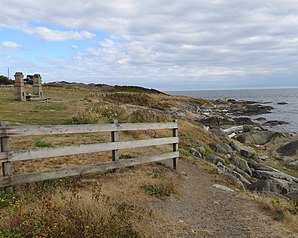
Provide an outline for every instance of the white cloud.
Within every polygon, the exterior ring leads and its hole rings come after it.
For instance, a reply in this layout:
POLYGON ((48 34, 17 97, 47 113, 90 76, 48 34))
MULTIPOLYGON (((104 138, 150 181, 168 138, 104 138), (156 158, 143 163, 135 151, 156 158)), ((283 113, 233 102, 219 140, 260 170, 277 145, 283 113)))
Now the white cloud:
POLYGON ((76 40, 91 39, 95 37, 95 35, 87 31, 68 31, 52 30, 46 27, 38 27, 34 28, 29 28, 24 30, 26 33, 39 37, 44 40, 51 41, 57 41, 76 40))
POLYGON ((0 42, 0 46, 5 49, 11 50, 15 50, 21 48, 21 45, 16 43, 17 42, 5 41, 4 42, 0 42))
MULTIPOLYGON (((76 49, 77 55, 63 61, 47 60, 45 70, 51 72, 58 67, 65 72, 80 74, 87 78, 86 80, 94 81, 101 77, 105 80, 123 80, 128 83, 142 83, 164 85, 169 79, 180 88, 184 87, 185 78, 193 84, 192 89, 204 81, 212 80, 218 80, 218 84, 229 82, 232 77, 241 81, 243 77, 251 78, 251 85, 266 77, 272 79, 283 74, 292 75, 297 74, 298 22, 298 2, 294 0, 266 0, 262 1, 252 0, 214 0, 210 1, 200 0, 141 0, 137 1, 129 0, 101 1, 57 0, 24 1, 20 0, 1 0, 2 7, 0 27, 19 29, 24 29, 27 33, 49 41, 56 41, 94 39, 93 44, 83 47, 70 46, 76 49), (108 39, 97 39, 93 32, 104 32, 108 39), (32 22, 41 26, 33 28, 29 27, 32 22), (66 31, 56 30, 61 28, 70 30, 66 31), (43 25, 52 26, 51 30, 43 25), (144 79, 138 82, 137 77, 144 79)), ((79 75, 77 80, 84 80, 79 75)))

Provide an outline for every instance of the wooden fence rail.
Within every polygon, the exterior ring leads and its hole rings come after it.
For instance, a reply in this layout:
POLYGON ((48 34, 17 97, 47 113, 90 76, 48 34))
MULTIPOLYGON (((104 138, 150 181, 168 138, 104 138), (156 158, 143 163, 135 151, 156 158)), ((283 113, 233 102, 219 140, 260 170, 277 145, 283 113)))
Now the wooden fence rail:
POLYGON ((27 183, 78 175, 87 173, 102 172, 107 170, 123 168, 124 167, 171 159, 173 160, 173 168, 176 169, 177 164, 177 160, 179 156, 178 147, 179 140, 178 135, 178 121, 166 123, 130 123, 120 124, 116 122, 113 124, 79 125, 35 126, 9 126, 5 123, 1 121, 0 128, 1 147, 0 158, 2 165, 2 177, 0 177, 0 187, 4 187, 6 192, 12 192, 12 186, 27 183), (100 132, 111 132, 111 142, 107 143, 103 143, 82 145, 58 147, 54 148, 35 149, 24 151, 11 151, 9 144, 9 137, 22 136, 50 135, 69 134, 95 133, 100 132), (112 162, 83 165, 77 167, 53 169, 54 170, 18 175, 12 175, 12 162, 17 161, 23 161, 37 159, 44 159, 48 158, 98 152, 112 151, 112 162), (137 148, 151 146, 165 145, 168 144, 173 144, 173 152, 138 158, 119 160, 119 150, 137 148), (162 129, 173 129, 172 137, 156 138, 126 141, 119 141, 119 133, 123 131, 142 130, 160 130, 162 129))

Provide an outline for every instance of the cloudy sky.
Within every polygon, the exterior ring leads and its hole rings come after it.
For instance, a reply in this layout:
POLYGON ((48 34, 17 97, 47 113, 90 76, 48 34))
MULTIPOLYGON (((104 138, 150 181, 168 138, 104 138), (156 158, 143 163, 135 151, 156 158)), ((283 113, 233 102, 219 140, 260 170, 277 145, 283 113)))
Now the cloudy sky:
POLYGON ((207 0, 116 0, 110 1, 79 0, 1 0, 0 41, 0 74, 6 75, 9 67, 11 76, 18 70, 26 74, 41 73, 45 82, 61 80, 90 83, 104 83, 114 85, 137 85, 164 90, 186 90, 244 88, 298 87, 298 0, 292 0, 207 0))

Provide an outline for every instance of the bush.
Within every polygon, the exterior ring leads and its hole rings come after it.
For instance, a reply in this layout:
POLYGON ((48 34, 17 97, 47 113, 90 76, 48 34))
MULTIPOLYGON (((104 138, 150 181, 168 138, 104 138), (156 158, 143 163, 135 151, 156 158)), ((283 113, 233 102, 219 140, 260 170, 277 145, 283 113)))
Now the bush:
POLYGON ((169 195, 173 192, 173 188, 170 186, 165 185, 167 184, 161 183, 159 184, 151 184, 144 186, 145 191, 146 191, 149 195, 158 197, 171 196, 169 195))
POLYGON ((96 104, 91 106, 84 109, 84 110, 77 113, 72 117, 72 124, 86 124, 107 123, 112 123, 116 120, 119 122, 125 122, 124 111, 121 107, 117 106, 102 106, 98 104, 96 104))
POLYGON ((52 147, 52 145, 51 144, 47 142, 42 140, 39 140, 34 144, 38 147, 52 147))

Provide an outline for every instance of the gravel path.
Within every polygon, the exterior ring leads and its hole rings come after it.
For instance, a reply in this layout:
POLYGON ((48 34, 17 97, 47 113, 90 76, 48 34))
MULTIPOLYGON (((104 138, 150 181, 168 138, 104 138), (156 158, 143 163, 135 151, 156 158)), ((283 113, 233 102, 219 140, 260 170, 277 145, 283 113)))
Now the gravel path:
POLYGON ((211 237, 218 238, 239 237, 243 238, 256 237, 270 237, 275 238, 294 237, 298 237, 298 234, 294 234, 282 227, 280 223, 261 213, 254 202, 239 196, 237 196, 237 192, 229 192, 213 187, 215 183, 211 175, 201 170, 195 165, 187 161, 179 160, 178 172, 185 174, 185 180, 180 195, 164 200, 158 200, 150 204, 151 209, 171 219, 176 224, 175 229, 170 229, 167 231, 168 237, 211 237))

